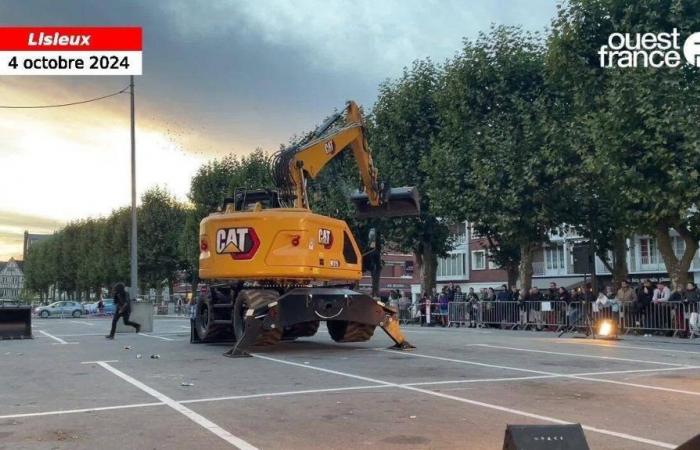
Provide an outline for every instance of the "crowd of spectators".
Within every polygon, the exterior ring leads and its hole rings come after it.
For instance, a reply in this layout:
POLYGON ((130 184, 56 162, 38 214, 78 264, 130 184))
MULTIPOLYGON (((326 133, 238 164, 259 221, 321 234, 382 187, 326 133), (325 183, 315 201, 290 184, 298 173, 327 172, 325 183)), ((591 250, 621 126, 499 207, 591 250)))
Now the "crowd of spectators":
MULTIPOLYGON (((482 288, 477 291, 470 287, 465 294, 460 286, 453 283, 444 286, 440 291, 422 295, 419 304, 421 323, 426 324, 426 312, 429 307, 431 314, 431 323, 443 326, 448 326, 448 305, 453 302, 466 304, 462 309, 466 318, 463 324, 469 327, 477 327, 475 311, 482 303, 515 328, 533 328, 537 330, 547 329, 547 324, 562 322, 556 319, 565 318, 566 324, 576 324, 582 319, 583 308, 596 313, 604 312, 618 321, 623 307, 630 312, 626 320, 636 322, 628 324, 640 328, 652 329, 669 327, 671 321, 686 323, 680 334, 685 334, 691 329, 700 329, 700 294, 695 283, 689 281, 683 290, 680 286, 671 291, 668 282, 661 280, 656 282, 646 279, 636 289, 627 281, 622 281, 617 291, 610 285, 602 286, 598 293, 594 293, 589 283, 570 290, 553 282, 549 283, 549 288, 543 291, 536 287, 524 292, 514 286, 510 288, 503 283, 497 290, 492 287, 482 288), (515 308, 500 307, 499 302, 515 302, 521 307, 515 308), (526 301, 530 307, 524 308, 526 301), (541 306, 545 301, 549 305, 541 306)), ((411 300, 402 295, 400 309, 407 310, 411 305, 411 300)))

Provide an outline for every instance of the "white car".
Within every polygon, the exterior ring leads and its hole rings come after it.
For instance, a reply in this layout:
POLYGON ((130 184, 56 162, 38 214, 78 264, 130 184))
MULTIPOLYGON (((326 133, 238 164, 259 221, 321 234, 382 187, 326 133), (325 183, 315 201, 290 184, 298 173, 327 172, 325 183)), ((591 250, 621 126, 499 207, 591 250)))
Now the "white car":
POLYGON ((35 314, 43 318, 47 318, 51 316, 55 316, 64 317, 64 316, 81 317, 84 313, 83 307, 79 302, 71 301, 58 301, 46 306, 41 306, 34 309, 35 314))

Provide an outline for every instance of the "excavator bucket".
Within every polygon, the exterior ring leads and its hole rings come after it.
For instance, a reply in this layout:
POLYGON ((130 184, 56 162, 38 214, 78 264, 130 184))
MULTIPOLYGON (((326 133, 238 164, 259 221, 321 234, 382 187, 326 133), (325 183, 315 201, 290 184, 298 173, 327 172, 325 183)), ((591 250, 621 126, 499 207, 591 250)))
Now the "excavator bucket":
POLYGON ((396 217, 411 216, 416 216, 420 214, 420 197, 417 190, 413 187, 401 187, 386 190, 382 196, 382 203, 378 206, 373 206, 369 201, 367 194, 363 192, 357 192, 351 195, 351 199, 355 205, 357 212, 356 217, 361 218, 396 217))

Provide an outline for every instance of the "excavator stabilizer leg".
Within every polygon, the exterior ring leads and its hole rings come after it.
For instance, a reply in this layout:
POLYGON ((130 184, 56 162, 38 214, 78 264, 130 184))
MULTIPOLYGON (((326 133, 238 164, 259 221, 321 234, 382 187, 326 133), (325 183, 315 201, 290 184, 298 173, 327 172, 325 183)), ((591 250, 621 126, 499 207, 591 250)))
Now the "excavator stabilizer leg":
POLYGON ((256 342, 261 333, 263 326, 263 319, 251 315, 247 315, 245 322, 245 330, 241 339, 237 341, 235 346, 224 354, 224 356, 234 358, 247 357, 251 356, 248 350, 255 345, 256 342))
POLYGON ((380 324, 380 327, 396 344, 388 348, 398 350, 408 350, 416 348, 406 340, 399 326, 399 322, 396 318, 396 313, 392 309, 384 307, 388 311, 384 319, 380 324))

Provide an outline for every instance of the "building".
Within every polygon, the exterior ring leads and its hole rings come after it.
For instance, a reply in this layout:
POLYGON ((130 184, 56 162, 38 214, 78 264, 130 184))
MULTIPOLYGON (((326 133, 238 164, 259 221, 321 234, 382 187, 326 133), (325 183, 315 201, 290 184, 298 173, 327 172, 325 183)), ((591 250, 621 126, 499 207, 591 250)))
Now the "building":
MULTIPOLYGON (((448 284, 459 285, 464 293, 471 287, 478 291, 482 288, 492 287, 498 289, 507 282, 507 273, 489 258, 486 239, 476 234, 468 223, 464 222, 452 227, 452 238, 454 247, 445 258, 438 258, 436 287, 438 291, 448 284)), ((574 287, 590 280, 591 274, 575 270, 574 252, 577 248, 587 246, 587 241, 575 233, 569 232, 549 236, 549 241, 534 252, 532 285, 545 290, 552 281, 563 287, 574 287)), ((654 280, 667 279, 668 275, 655 238, 644 235, 635 235, 627 240, 627 262, 629 277, 635 284, 646 278, 654 280)), ((390 290, 397 290, 410 294, 414 300, 421 297, 421 281, 413 255, 389 252, 382 255, 385 266, 382 271, 380 282, 380 294, 387 297, 390 290)), ((595 269, 600 285, 611 282, 612 277, 600 258, 595 257, 595 269)), ((689 270, 691 279, 700 284, 700 251, 696 255, 689 270)), ((685 249, 685 242, 672 231, 671 236, 676 255, 680 257, 685 249)), ((360 286, 363 291, 371 291, 371 277, 366 273, 362 278, 360 286)))
POLYGON ((22 268, 22 262, 14 260, 14 258, 10 258, 10 260, 6 262, 0 262, 0 299, 17 299, 19 298, 24 286, 24 276, 22 268))
POLYGON ((45 234, 30 234, 26 229, 24 233, 23 252, 23 261, 26 261, 29 248, 34 244, 41 241, 46 239, 52 235, 45 234))
MULTIPOLYGON (((408 295, 412 292, 413 288, 416 284, 420 287, 420 280, 419 275, 415 269, 415 259, 413 255, 390 251, 382 254, 383 265, 380 280, 380 296, 387 297, 391 291, 397 290, 408 295)), ((369 272, 364 272, 360 282, 360 290, 367 292, 371 292, 372 282, 369 272)))

